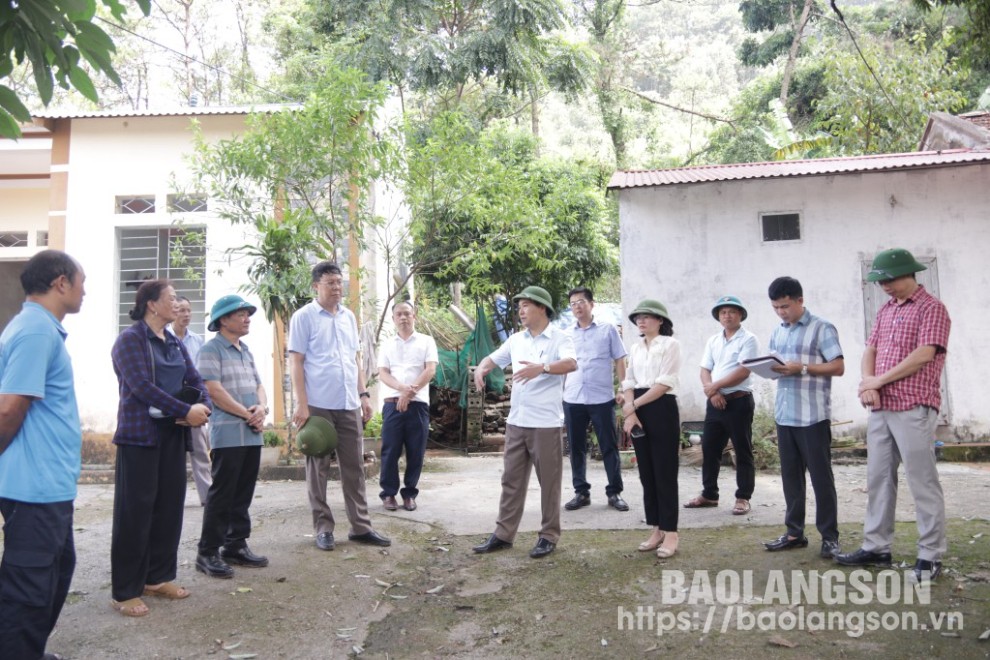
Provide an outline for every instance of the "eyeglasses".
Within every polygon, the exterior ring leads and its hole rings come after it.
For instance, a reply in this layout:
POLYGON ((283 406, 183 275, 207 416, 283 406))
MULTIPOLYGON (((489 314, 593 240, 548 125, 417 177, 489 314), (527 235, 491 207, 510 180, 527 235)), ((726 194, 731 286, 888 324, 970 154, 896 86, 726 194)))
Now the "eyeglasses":
POLYGON ((584 299, 577 299, 579 300, 570 301, 569 307, 573 309, 587 305, 588 301, 584 299))
POLYGON ((887 285, 891 284, 894 280, 895 279, 882 279, 884 280, 880 280, 876 281, 877 284, 881 286, 887 285))

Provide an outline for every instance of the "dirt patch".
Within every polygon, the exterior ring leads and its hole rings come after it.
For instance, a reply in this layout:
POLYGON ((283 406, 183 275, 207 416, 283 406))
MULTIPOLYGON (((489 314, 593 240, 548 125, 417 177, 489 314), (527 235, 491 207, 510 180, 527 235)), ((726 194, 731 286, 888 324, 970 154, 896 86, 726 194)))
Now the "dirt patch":
MULTIPOLYGON (((497 509, 500 460, 448 459, 452 464, 424 474, 419 509, 412 513, 371 508, 375 528, 393 538, 393 547, 383 550, 348 543, 346 521, 337 526, 335 552, 316 550, 303 482, 260 482, 252 509, 254 524, 250 547, 272 560, 268 569, 237 569, 234 580, 213 580, 192 570, 203 510, 190 488, 180 551, 179 581, 194 593, 184 602, 148 601, 152 613, 141 619, 125 619, 111 610, 108 568, 113 486, 82 486, 75 517, 78 564, 70 597, 48 649, 73 658, 321 658, 354 655, 376 658, 437 657, 656 657, 670 653, 689 658, 711 653, 726 658, 986 657, 990 644, 977 639, 990 625, 990 523, 986 514, 987 472, 967 466, 940 465, 951 521, 945 574, 933 588, 929 605, 805 605, 805 610, 827 610, 848 618, 863 610, 885 615, 913 612, 927 630, 769 630, 747 625, 746 615, 796 616, 800 606, 754 600, 734 602, 725 633, 720 629, 729 604, 670 604, 661 585, 664 576, 680 570, 689 582, 702 571, 750 571, 756 592, 762 594, 774 570, 809 572, 836 568, 817 556, 818 535, 809 526, 810 548, 770 554, 760 544, 782 533, 779 477, 761 475, 754 513, 741 520, 720 509, 681 514, 681 548, 674 558, 664 561, 634 549, 646 537, 632 471, 624 472, 631 512, 621 514, 607 508, 599 494, 593 494, 593 505, 578 512, 563 512, 564 535, 556 552, 542 561, 527 557, 539 523, 538 486, 532 482, 523 526, 513 548, 481 557, 469 550, 491 531, 497 509), (658 616, 687 616, 688 629, 658 633, 658 616), (621 612, 644 612, 641 621, 621 622, 621 612), (957 613, 963 618, 949 632, 944 616, 957 613), (931 630, 931 616, 942 616, 942 630, 931 630), (714 622, 706 634, 703 627, 709 615, 714 622)), ((842 546, 854 550, 862 539, 863 468, 839 468, 842 546)), ((899 507, 895 557, 913 563, 917 535, 910 506, 899 507)), ((681 470, 681 495, 690 493, 698 475, 692 470, 681 470)), ((337 517, 344 520, 339 488, 331 484, 330 502, 337 517)), ((595 486, 605 485, 596 465, 588 475, 595 486)), ((378 485, 368 482, 369 500, 375 500, 378 485)), ((911 503, 905 485, 900 500, 911 503)))

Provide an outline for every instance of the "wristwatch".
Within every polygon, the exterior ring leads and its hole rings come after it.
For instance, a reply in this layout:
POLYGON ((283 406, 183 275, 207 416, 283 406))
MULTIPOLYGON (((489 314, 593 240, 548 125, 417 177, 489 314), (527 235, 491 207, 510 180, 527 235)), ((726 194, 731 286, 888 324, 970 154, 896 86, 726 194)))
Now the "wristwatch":
POLYGON ((370 400, 370 392, 366 391, 364 391, 359 393, 359 398, 369 398, 370 400))
POLYGON ((805 376, 808 375, 808 365, 806 364, 802 364, 800 374, 801 376, 805 376))
POLYGON ((543 372, 547 374, 551 373, 550 372, 550 364, 548 363, 544 363, 543 368, 543 372))

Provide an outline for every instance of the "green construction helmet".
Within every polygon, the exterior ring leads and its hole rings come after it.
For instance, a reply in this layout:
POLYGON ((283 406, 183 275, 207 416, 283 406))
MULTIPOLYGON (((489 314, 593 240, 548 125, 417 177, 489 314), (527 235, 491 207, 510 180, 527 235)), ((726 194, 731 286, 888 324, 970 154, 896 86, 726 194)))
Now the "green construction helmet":
POLYGON ((640 301, 628 317, 631 323, 635 324, 635 316, 642 314, 647 314, 666 319, 672 323, 671 319, 664 304, 658 301, 650 299, 645 299, 640 301))
POLYGON ((895 248, 882 251, 875 256, 872 266, 866 277, 867 281, 872 282, 895 279, 895 278, 925 270, 926 266, 918 262, 908 250, 900 248, 895 248))
POLYGON ((719 320, 719 308, 726 306, 730 306, 738 308, 741 312, 743 322, 748 318, 748 313, 741 300, 739 297, 732 295, 726 295, 718 299, 712 309, 712 316, 717 320, 719 320))
POLYGON ((526 287, 519 293, 513 297, 513 301, 517 301, 521 299, 525 299, 539 304, 545 307, 547 311, 548 318, 552 319, 555 313, 552 298, 548 291, 540 286, 530 286, 526 287))
POLYGON ((338 446, 338 436, 333 424, 325 418, 314 415, 308 418, 296 435, 296 441, 297 447, 304 455, 319 458, 329 455, 338 446))

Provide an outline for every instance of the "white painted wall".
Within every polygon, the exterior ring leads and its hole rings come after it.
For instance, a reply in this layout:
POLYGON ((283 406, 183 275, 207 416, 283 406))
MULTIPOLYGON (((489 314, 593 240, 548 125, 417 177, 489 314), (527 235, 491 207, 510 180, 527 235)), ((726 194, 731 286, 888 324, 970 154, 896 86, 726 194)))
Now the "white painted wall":
MULTIPOLYGON (((189 117, 80 118, 72 120, 66 230, 66 250, 82 262, 87 274, 87 293, 81 313, 67 318, 68 347, 73 357, 78 400, 84 429, 110 433, 116 425, 117 385, 109 353, 117 334, 117 228, 169 226, 174 218, 164 211, 166 195, 175 191, 170 187, 173 173, 181 182, 187 169, 183 156, 193 151, 189 117), (116 195, 156 194, 159 213, 143 215, 115 215, 116 195)), ((221 296, 239 292, 239 286, 247 281, 245 264, 226 260, 225 250, 253 240, 246 227, 234 227, 207 214, 186 214, 188 220, 204 215, 208 242, 206 288, 207 309, 221 296)), ((271 396, 273 389, 272 329, 260 311, 254 316, 250 335, 245 339, 256 357, 263 384, 271 396)), ((243 115, 205 116, 199 118, 205 137, 211 141, 229 137, 243 128, 243 115)))
MULTIPOLYGON (((853 420, 843 431, 862 428, 867 416, 856 396, 862 354, 866 338, 860 263, 880 250, 898 246, 937 260, 940 293, 953 321, 946 367, 951 408, 949 439, 962 439, 990 432, 990 418, 982 386, 987 366, 978 341, 990 318, 982 293, 990 284, 990 270, 984 257, 990 244, 990 185, 990 164, 971 164, 925 170, 724 182, 620 190, 622 297, 626 315, 641 298, 657 298, 668 306, 684 356, 679 400, 682 420, 704 419, 704 399, 698 373, 705 340, 721 328, 709 313, 716 298, 730 293, 741 297, 751 313, 744 326, 757 334, 764 349, 777 320, 765 291, 773 278, 787 274, 802 281, 807 309, 837 325, 846 360, 846 376, 833 380, 833 421, 853 420), (760 212, 801 212, 801 241, 762 243, 760 212)), ((773 389, 758 379, 757 389, 772 402, 773 389)), ((624 335, 629 343, 637 334, 628 321, 624 335)))

